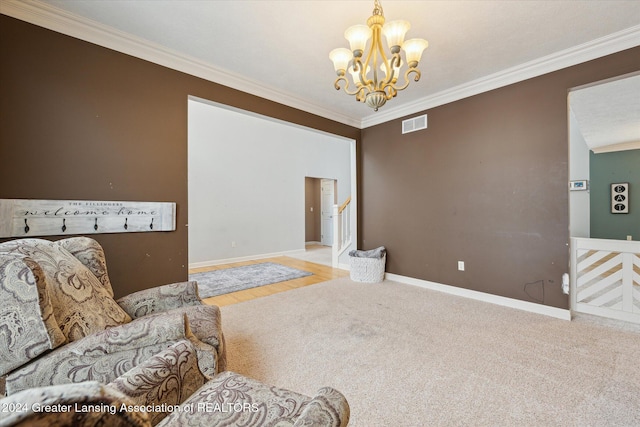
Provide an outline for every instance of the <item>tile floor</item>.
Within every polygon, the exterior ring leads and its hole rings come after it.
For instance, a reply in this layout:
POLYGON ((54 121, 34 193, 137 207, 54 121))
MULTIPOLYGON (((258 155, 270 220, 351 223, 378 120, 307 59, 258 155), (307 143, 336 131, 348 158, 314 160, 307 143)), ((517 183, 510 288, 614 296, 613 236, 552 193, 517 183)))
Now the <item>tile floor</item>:
POLYGON ((325 246, 317 244, 307 244, 305 253, 300 253, 292 255, 291 254, 287 254, 289 257, 303 260, 320 264, 324 265, 331 266, 332 262, 332 248, 329 246, 325 246))

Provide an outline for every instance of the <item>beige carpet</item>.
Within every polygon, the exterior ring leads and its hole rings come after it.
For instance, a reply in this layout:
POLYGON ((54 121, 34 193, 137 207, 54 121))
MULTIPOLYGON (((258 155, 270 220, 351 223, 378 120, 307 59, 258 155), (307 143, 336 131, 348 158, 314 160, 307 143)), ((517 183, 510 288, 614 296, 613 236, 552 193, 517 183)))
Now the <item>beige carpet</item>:
POLYGON ((388 281, 381 284, 360 284, 344 278, 221 308, 228 348, 229 369, 271 384, 308 394, 325 385, 334 386, 347 397, 351 408, 351 426, 373 427, 382 426, 640 426, 640 333, 582 322, 569 322, 388 281))

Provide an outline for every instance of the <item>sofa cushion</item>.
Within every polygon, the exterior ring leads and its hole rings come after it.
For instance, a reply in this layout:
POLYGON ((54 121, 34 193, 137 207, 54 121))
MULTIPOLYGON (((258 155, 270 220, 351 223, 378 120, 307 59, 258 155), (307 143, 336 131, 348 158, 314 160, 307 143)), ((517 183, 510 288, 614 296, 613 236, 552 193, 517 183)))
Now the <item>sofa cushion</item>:
POLYGON ((43 239, 23 239, 3 244, 4 247, 29 257, 38 263, 44 273, 52 303, 54 315, 61 330, 69 341, 74 341, 96 332, 102 331, 106 328, 130 322, 131 318, 125 311, 120 308, 108 291, 90 270, 62 246, 43 239))
POLYGON ((101 245, 95 240, 89 237, 81 236, 78 236, 56 241, 53 245, 60 245, 78 259, 97 277, 112 298, 114 294, 108 274, 104 251, 101 245))
POLYGON ((296 426, 315 426, 342 427, 348 424, 350 410, 345 398, 333 388, 322 388, 317 396, 313 398, 289 390, 272 386, 230 371, 226 371, 215 376, 194 393, 184 402, 179 410, 175 410, 157 425, 162 427, 181 426, 263 426, 291 427, 296 426))
POLYGON ((62 345, 66 340, 55 319, 44 275, 38 264, 28 257, 20 254, 0 254, 0 375, 4 375, 41 354, 62 345))

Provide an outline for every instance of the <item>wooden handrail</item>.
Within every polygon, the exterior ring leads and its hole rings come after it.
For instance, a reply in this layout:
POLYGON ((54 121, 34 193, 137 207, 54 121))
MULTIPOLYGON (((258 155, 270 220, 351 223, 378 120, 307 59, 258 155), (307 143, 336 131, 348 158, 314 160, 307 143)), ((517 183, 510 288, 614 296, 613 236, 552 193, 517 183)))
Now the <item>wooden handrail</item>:
POLYGON ((341 204, 338 210, 338 213, 342 213, 342 212, 348 205, 351 201, 351 196, 349 196, 342 205, 341 204))

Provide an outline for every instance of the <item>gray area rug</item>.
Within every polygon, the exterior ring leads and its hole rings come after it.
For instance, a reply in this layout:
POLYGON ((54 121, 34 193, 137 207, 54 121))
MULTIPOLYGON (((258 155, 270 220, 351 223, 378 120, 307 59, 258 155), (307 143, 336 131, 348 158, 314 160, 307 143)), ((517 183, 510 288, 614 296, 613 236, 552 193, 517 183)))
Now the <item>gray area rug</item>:
POLYGON ((640 426, 640 332, 628 332, 611 327, 557 319, 390 281, 377 284, 360 283, 343 278, 221 307, 228 358, 228 369, 274 385, 310 395, 322 386, 333 386, 345 395, 351 408, 349 427, 496 426, 540 427, 555 426, 640 426))
POLYGON ((252 288, 312 275, 312 273, 305 271, 270 262, 251 265, 191 274, 189 276, 189 280, 194 280, 198 282, 198 291, 201 298, 206 298, 252 288))

